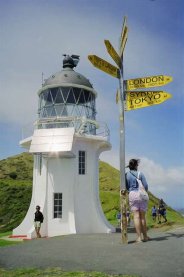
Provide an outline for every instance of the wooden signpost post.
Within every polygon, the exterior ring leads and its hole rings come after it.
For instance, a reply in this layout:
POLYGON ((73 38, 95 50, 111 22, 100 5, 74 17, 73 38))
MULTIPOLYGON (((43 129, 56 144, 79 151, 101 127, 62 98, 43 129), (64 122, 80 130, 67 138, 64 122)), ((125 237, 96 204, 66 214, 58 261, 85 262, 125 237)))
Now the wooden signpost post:
POLYGON ((164 91, 133 91, 137 89, 154 87, 166 85, 168 83, 172 81, 172 77, 163 75, 143 77, 129 80, 124 80, 123 71, 123 56, 128 37, 127 17, 125 15, 123 22, 122 30, 120 38, 119 53, 117 53, 115 49, 109 40, 104 40, 107 51, 118 67, 115 66, 95 55, 89 55, 88 58, 89 60, 94 66, 119 80, 119 87, 118 92, 116 96, 116 101, 119 105, 120 138, 120 154, 119 152, 120 160, 120 191, 121 213, 121 225, 122 243, 128 243, 127 224, 127 219, 126 215, 127 211, 127 194, 125 182, 125 138, 124 115, 124 111, 128 111, 140 108, 142 108, 154 105, 159 104, 172 97, 172 95, 164 91))

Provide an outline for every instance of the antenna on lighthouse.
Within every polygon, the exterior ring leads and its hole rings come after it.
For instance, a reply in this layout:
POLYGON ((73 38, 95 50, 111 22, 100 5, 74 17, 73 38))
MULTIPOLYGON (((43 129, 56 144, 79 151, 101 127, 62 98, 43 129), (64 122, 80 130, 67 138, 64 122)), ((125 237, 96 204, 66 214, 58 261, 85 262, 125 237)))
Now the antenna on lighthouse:
POLYGON ((43 87, 44 77, 44 73, 42 71, 42 85, 43 87))

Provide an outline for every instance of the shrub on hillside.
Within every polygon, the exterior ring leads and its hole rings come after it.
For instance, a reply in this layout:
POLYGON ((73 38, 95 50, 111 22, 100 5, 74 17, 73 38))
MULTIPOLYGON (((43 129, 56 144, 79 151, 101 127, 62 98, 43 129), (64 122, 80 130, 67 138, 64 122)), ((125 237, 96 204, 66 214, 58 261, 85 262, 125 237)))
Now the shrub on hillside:
POLYGON ((13 172, 9 173, 9 176, 10 178, 15 180, 17 177, 17 176, 16 172, 13 172))

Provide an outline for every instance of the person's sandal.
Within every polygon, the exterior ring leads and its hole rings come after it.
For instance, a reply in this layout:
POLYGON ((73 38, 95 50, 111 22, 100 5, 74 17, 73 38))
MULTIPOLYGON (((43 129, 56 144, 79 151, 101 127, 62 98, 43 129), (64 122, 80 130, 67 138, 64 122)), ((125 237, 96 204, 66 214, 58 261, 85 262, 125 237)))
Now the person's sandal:
POLYGON ((143 239, 143 242, 146 242, 151 240, 151 238, 149 237, 145 238, 147 239, 143 239))
POLYGON ((144 242, 140 239, 136 239, 135 243, 139 243, 144 242))

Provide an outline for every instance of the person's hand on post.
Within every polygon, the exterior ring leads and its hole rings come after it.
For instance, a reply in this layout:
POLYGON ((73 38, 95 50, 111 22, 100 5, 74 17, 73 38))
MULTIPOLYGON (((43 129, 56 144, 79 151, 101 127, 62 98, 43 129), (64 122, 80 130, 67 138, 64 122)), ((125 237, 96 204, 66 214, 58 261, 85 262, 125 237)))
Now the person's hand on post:
POLYGON ((122 189, 120 192, 120 195, 124 195, 125 197, 126 193, 126 189, 122 189))

